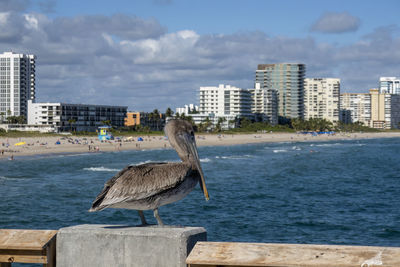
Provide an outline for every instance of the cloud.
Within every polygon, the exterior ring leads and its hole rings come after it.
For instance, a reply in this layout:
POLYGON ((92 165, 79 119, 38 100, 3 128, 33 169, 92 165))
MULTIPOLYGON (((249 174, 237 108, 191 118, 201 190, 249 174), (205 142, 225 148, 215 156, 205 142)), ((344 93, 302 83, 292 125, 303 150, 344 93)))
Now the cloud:
POLYGON ((346 12, 338 13, 332 12, 334 13, 326 13, 319 18, 311 27, 311 31, 315 32, 328 33, 337 33, 352 32, 357 31, 360 25, 360 19, 354 16, 353 16, 346 12))
POLYGON ((131 110, 141 110, 150 111, 156 108, 163 111, 168 107, 174 108, 189 103, 197 103, 196 93, 200 86, 216 86, 221 83, 247 88, 253 86, 256 66, 262 63, 297 62, 307 64, 307 77, 341 77, 343 91, 353 91, 366 92, 369 88, 377 86, 379 76, 396 76, 400 73, 399 30, 397 26, 382 27, 363 37, 355 43, 339 46, 318 42, 310 37, 304 38, 272 37, 262 32, 242 32, 231 34, 206 34, 202 35, 191 30, 169 32, 154 19, 145 19, 120 13, 112 16, 82 16, 57 18, 53 19, 44 14, 7 11, 0 14, 0 50, 35 54, 37 58, 36 75, 38 101, 120 105, 126 105, 131 110))
POLYGON ((0 12, 7 12, 11 11, 20 12, 25 10, 29 7, 30 3, 30 0, 0 0, 0 12))

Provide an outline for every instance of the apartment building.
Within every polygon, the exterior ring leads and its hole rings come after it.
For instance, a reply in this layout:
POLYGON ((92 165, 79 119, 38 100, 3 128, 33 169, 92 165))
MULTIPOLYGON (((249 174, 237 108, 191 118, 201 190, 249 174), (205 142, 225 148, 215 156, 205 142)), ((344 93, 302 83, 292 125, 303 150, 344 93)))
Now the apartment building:
POLYGON ((179 114, 183 114, 188 115, 193 113, 197 113, 199 112, 199 108, 198 106, 193 104, 188 104, 190 105, 184 105, 184 107, 180 107, 176 108, 175 112, 179 114))
POLYGON ((11 52, 6 52, 1 54, 0 55, 0 113, 4 119, 9 116, 22 116, 27 117, 28 104, 27 100, 35 100, 35 62, 36 56, 27 54, 19 54, 11 52))
POLYGON ((254 115, 262 121, 270 123, 272 125, 278 125, 278 99, 279 95, 278 91, 273 89, 261 88, 260 84, 256 83, 254 88, 248 90, 251 92, 252 100, 252 108, 251 110, 254 115))
POLYGON ((340 120, 345 123, 349 123, 360 122, 366 126, 370 126, 371 114, 371 95, 368 93, 341 93, 340 96, 340 120))
POLYGON ((113 127, 120 127, 124 126, 124 120, 127 110, 126 106, 91 105, 79 104, 55 103, 34 103, 31 99, 28 102, 28 125, 54 125, 57 129, 57 131, 70 131, 73 129, 77 131, 86 131, 91 132, 96 131, 98 127, 104 124, 104 121, 109 121, 113 127))
POLYGON ((383 129, 400 128, 400 95, 396 94, 384 93, 380 93, 378 89, 370 89, 371 103, 371 114, 370 127, 374 128, 383 129))
POLYGON ((306 69, 305 64, 293 63, 281 63, 277 64, 262 64, 258 65, 255 75, 255 84, 260 83, 261 88, 278 90, 279 95, 279 116, 287 118, 304 118, 304 80, 306 69))
POLYGON ((246 89, 238 88, 233 86, 220 84, 218 87, 200 87, 200 91, 199 98, 200 96, 199 112, 202 114, 209 114, 213 113, 217 116, 224 116, 231 117, 235 118, 236 116, 243 117, 252 117, 251 108, 252 99, 250 91, 246 89))
POLYGON ((394 77, 380 77, 379 84, 379 91, 382 95, 384 93, 393 94, 400 94, 400 78, 394 77))
POLYGON ((332 122, 339 122, 340 98, 340 79, 336 78, 306 78, 304 81, 304 118, 307 120, 313 118, 325 119, 332 122))
POLYGON ((379 89, 372 89, 367 93, 356 94, 348 93, 341 94, 341 121, 347 123, 360 121, 366 126, 379 129, 391 129, 393 128, 400 129, 400 95, 397 94, 381 93, 379 89))

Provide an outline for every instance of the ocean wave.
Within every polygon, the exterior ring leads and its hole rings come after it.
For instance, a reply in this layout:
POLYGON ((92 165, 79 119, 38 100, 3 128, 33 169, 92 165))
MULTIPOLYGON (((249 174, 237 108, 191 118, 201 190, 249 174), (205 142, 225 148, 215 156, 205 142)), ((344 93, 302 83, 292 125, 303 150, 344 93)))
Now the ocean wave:
POLYGON ((302 150, 300 147, 294 146, 291 148, 294 150, 302 150))
POLYGON ((331 144, 318 144, 314 146, 323 147, 330 147, 334 146, 343 145, 342 143, 335 143, 331 144))
POLYGON ((284 153, 289 152, 287 150, 283 149, 277 149, 272 151, 275 153, 284 153))
POLYGON ((107 168, 102 166, 100 167, 94 167, 84 168, 84 170, 91 171, 96 171, 111 172, 115 172, 119 171, 119 169, 115 169, 107 168))
POLYGON ((203 158, 205 159, 200 159, 200 162, 208 162, 212 161, 208 158, 203 158))
POLYGON ((249 155, 237 156, 234 155, 230 156, 215 156, 216 159, 229 159, 238 160, 245 159, 253 157, 254 156, 249 155))

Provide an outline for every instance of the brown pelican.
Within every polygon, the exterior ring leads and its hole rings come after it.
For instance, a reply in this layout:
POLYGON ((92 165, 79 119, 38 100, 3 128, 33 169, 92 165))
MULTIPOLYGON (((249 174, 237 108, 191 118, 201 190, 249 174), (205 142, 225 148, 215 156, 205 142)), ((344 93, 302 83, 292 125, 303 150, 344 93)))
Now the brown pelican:
POLYGON ((182 162, 147 163, 135 166, 128 166, 122 170, 105 183, 103 190, 95 199, 89 211, 98 211, 107 208, 121 208, 138 210, 143 225, 147 224, 142 210, 153 210, 156 219, 159 225, 164 225, 158 213, 158 207, 177 201, 185 197, 196 185, 199 182, 206 200, 210 199, 208 193, 196 146, 193 128, 190 122, 183 120, 172 120, 167 123, 164 130, 169 139, 170 144, 177 152, 182 162))

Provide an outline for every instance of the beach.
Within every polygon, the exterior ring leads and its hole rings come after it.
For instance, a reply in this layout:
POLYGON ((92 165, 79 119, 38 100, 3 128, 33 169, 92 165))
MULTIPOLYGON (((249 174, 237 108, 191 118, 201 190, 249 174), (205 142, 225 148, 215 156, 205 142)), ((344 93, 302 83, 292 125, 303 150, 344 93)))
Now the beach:
MULTIPOLYGON (((141 136, 142 141, 138 141, 138 137, 119 137, 114 140, 100 142, 96 136, 54 136, 50 137, 30 137, 12 138, 0 137, 0 158, 11 158, 15 159, 21 156, 70 153, 92 153, 131 150, 158 149, 161 148, 170 148, 170 144, 165 136, 141 136)), ((198 146, 220 146, 259 143, 288 142, 313 142, 339 140, 346 140, 363 139, 400 137, 400 132, 376 132, 372 133, 337 133, 332 135, 326 134, 315 135, 308 134, 286 133, 265 133, 243 134, 202 134, 196 135, 196 141, 198 146)))

